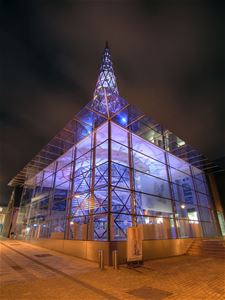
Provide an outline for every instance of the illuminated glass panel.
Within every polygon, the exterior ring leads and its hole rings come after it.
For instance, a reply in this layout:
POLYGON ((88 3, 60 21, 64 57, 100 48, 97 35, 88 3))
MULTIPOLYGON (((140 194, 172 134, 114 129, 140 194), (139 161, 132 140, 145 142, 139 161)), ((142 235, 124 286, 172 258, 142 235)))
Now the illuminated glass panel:
POLYGON ((112 192, 112 212, 123 213, 131 214, 131 195, 130 191, 119 188, 114 188, 112 192))
POLYGON ((111 138, 115 141, 126 146, 128 145, 128 132, 119 126, 111 122, 111 138))
POLYGON ((169 186, 168 182, 152 176, 147 175, 143 173, 136 171, 134 172, 135 180, 135 190, 138 191, 148 194, 159 196, 163 198, 170 198, 169 186))
POLYGON ((106 163, 96 166, 95 170, 93 171, 95 172, 94 177, 94 186, 95 190, 97 188, 108 186, 108 163, 106 163))
POLYGON ((56 172, 55 183, 56 188, 59 184, 60 185, 65 182, 70 180, 71 176, 72 169, 72 165, 71 163, 67 165, 61 169, 56 172))
POLYGON ((164 151, 157 147, 153 145, 139 137, 133 134, 132 137, 132 148, 137 151, 144 154, 145 155, 164 163, 165 163, 165 160, 164 151))
POLYGON ((96 159, 95 164, 96 166, 104 163, 108 161, 108 141, 106 141, 104 142, 98 146, 96 148, 96 159))
POLYGON ((176 169, 185 173, 191 175, 190 166, 189 164, 182 160, 176 157, 175 156, 168 153, 169 162, 170 166, 171 166, 176 169))
POLYGON ((91 168, 91 156, 92 152, 90 151, 86 153, 82 156, 78 158, 75 162, 75 175, 77 176, 79 174, 83 173, 87 171, 91 168))
POLYGON ((101 144, 103 142, 108 139, 108 122, 107 122, 97 129, 96 136, 96 145, 101 144))
POLYGON ((72 162, 74 154, 74 148, 72 148, 69 150, 58 159, 57 160, 57 170, 59 170, 65 166, 72 162))
POLYGON ((166 216, 172 212, 171 200, 166 199, 155 196, 142 193, 139 193, 140 200, 144 216, 145 215, 149 215, 153 216, 158 214, 159 213, 162 215, 166 216))
POLYGON ((207 207, 211 207, 211 202, 209 196, 201 193, 198 193, 199 204, 202 206, 207 207))
POLYGON ((77 159, 85 154, 85 153, 89 152, 92 147, 92 135, 90 135, 88 136, 80 142, 77 144, 76 149, 76 159, 77 159))
POLYGON ((165 164, 159 162, 147 156, 142 154, 139 152, 133 151, 133 161, 134 169, 141 171, 150 175, 154 175, 155 176, 163 179, 168 180, 166 167, 165 164))
POLYGON ((111 158, 113 162, 119 163, 127 166, 129 165, 128 154, 128 149, 127 147, 113 141, 111 143, 111 158))
POLYGON ((129 168, 126 167, 122 165, 114 163, 112 163, 111 166, 111 184, 114 186, 123 188, 128 189, 130 189, 130 175, 129 168))

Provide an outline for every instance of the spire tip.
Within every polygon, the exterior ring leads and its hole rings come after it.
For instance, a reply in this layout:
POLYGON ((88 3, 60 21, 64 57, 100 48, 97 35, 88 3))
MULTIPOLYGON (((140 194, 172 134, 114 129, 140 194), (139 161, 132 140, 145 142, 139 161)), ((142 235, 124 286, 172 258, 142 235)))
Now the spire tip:
POLYGON ((108 39, 107 41, 106 39, 105 45, 105 49, 109 49, 108 39))

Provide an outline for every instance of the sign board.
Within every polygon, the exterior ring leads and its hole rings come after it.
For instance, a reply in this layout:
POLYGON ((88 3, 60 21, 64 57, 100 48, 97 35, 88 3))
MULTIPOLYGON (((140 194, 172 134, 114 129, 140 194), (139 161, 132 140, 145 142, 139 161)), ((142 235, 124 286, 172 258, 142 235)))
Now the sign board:
POLYGON ((127 261, 130 262, 138 261, 142 261, 142 236, 141 229, 138 227, 129 227, 127 230, 127 261))

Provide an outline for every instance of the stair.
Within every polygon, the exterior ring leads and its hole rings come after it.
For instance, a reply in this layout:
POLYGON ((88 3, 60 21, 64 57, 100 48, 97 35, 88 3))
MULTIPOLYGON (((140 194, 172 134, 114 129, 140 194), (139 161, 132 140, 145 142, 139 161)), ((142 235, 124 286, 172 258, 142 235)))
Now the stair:
POLYGON ((187 252, 188 255, 205 256, 220 258, 225 259, 225 240, 215 239, 197 239, 195 240, 194 240, 187 252))

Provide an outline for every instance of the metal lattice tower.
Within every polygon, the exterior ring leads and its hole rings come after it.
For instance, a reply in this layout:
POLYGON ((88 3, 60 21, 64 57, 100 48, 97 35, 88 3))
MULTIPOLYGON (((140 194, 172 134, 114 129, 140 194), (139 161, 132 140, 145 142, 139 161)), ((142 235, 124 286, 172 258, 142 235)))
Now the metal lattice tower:
POLYGON ((96 110, 96 111, 109 117, 114 114, 127 104, 125 100, 119 96, 119 93, 117 85, 112 62, 111 57, 110 50, 108 46, 108 41, 106 43, 102 58, 102 62, 100 68, 99 74, 94 92, 93 96, 93 100, 90 105, 92 109, 96 110))

